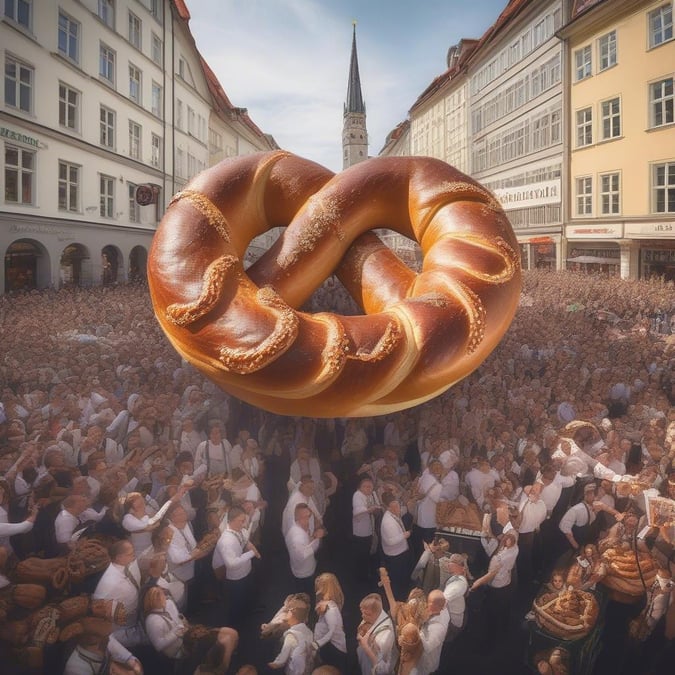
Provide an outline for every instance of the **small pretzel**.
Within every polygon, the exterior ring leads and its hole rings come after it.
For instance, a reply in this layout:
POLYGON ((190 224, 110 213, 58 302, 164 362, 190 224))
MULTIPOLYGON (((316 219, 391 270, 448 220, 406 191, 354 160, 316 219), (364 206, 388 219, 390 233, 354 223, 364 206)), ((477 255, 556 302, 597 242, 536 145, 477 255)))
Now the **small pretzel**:
POLYGON ((515 236, 496 199, 476 182, 438 159, 406 157, 369 159, 337 175, 314 163, 280 151, 229 159, 198 175, 185 190, 175 195, 156 233, 148 262, 148 279, 156 317, 173 345, 185 358, 230 393, 250 403, 280 414, 308 414, 320 417, 380 415, 412 406, 433 398, 477 368, 500 341, 515 313, 520 291, 520 267, 515 236), (334 272, 366 314, 346 317, 326 312, 311 314, 298 310, 317 288, 334 272), (424 255, 422 272, 415 274, 369 230, 388 227, 418 242, 424 255), (276 243, 245 271, 243 262, 250 240, 276 226, 287 226, 276 243))

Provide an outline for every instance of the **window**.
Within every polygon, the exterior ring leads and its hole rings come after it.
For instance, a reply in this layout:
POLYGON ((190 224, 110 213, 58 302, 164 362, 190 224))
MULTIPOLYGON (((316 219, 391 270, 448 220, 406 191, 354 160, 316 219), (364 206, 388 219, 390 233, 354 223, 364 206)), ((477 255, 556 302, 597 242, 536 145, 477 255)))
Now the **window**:
POLYGON ((184 151, 180 148, 176 148, 175 163, 174 172, 177 177, 181 178, 185 178, 184 167, 184 151))
POLYGON ((163 60, 163 45, 162 41, 156 34, 152 33, 151 38, 151 58, 157 65, 162 66, 163 60))
POLYGON ((114 29, 114 0, 98 0, 98 15, 101 20, 110 28, 114 29))
POLYGON ((672 40, 673 36, 672 4, 670 2, 649 13, 649 47, 655 47, 667 41, 672 40))
POLYGON ((222 135, 214 130, 210 129, 209 132, 209 150, 211 154, 215 154, 222 151, 223 147, 223 142, 222 135))
POLYGON ((33 180, 35 164, 35 154, 36 153, 6 144, 5 149, 5 203, 28 205, 33 204, 33 180))
POLYGON ((133 159, 141 160, 141 126, 138 124, 130 120, 129 123, 129 156, 133 159))
POLYGON ((196 136, 196 128, 195 121, 196 123, 195 111, 189 106, 187 106, 187 121, 188 125, 187 129, 189 135, 196 136))
POLYGON ((616 31, 611 31, 611 32, 603 36, 599 40, 599 70, 604 70, 617 64, 617 52, 616 31))
POLYGON ((620 213, 620 173, 600 174, 600 191, 601 215, 614 215, 620 213))
POLYGON ((140 206, 136 200, 136 193, 137 185, 132 183, 128 183, 129 211, 129 221, 133 223, 140 223, 140 206))
POLYGON ((197 169, 196 158, 189 151, 187 154, 187 178, 189 179, 193 177, 197 173, 197 169))
POLYGON ((183 130, 183 102, 179 99, 177 99, 176 104, 176 128, 183 130))
POLYGON ((576 178, 576 198, 577 202, 576 215, 581 216, 592 215, 592 177, 589 177, 576 178))
POLYGON ((161 22, 162 16, 162 4, 163 0, 150 0, 150 13, 156 20, 161 22))
POLYGON ((5 0, 4 4, 5 6, 4 12, 5 16, 11 19, 18 24, 29 30, 31 29, 31 2, 28 0, 5 0))
POLYGON ((655 127, 673 123, 675 121, 674 116, 674 94, 673 85, 674 79, 670 77, 650 85, 651 115, 651 126, 655 127))
POLYGON ((582 147, 592 144, 592 108, 589 107, 576 112, 577 147, 582 147))
POLYGON ((79 40, 79 24, 63 12, 59 12, 58 27, 58 49, 61 54, 75 62, 79 60, 78 46, 79 40))
POLYGON ((114 216, 114 198, 115 178, 101 174, 100 177, 100 217, 113 218, 114 216))
POLYGON ((100 145, 110 148, 114 148, 115 144, 115 112, 112 110, 104 106, 100 106, 100 145))
POLYGON ((162 113, 162 87, 157 83, 153 81, 152 84, 152 104, 151 109, 153 114, 158 117, 161 117, 162 113))
POLYGON ((141 49, 141 36, 142 32, 141 25, 141 20, 129 10, 128 19, 128 38, 130 43, 139 50, 141 49))
POLYGON ((675 213, 675 162, 653 165, 653 197, 654 201, 653 208, 656 213, 675 213))
POLYGON ((33 96, 32 98, 34 69, 30 66, 24 64, 10 56, 6 54, 5 63, 5 105, 15 108, 27 113, 32 112, 33 96))
POLYGON ((561 134, 561 111, 553 111, 551 114, 551 140, 552 144, 561 142, 562 137, 561 134))
POLYGON ((79 212, 79 195, 80 173, 80 167, 71 163, 63 161, 59 161, 58 196, 58 209, 73 212, 79 212))
POLYGON ((129 95, 130 99, 140 105, 142 101, 141 94, 141 71, 130 63, 129 65, 129 95))
POLYGON ((59 82, 59 124, 63 127, 77 131, 79 128, 79 112, 80 96, 79 92, 64 84, 59 82))
POLYGON ((575 64, 576 80, 578 81, 586 78, 592 76, 592 53, 591 46, 589 45, 575 52, 575 64))
POLYGON ((114 51, 102 43, 100 45, 99 68, 99 75, 110 83, 114 85, 115 81, 115 67, 116 55, 114 51))
POLYGON ((621 134, 621 125, 620 100, 618 97, 601 103, 602 139, 618 138, 621 134))
POLYGON ((155 167, 160 167, 161 163, 161 137, 153 133, 151 137, 151 164, 155 167))

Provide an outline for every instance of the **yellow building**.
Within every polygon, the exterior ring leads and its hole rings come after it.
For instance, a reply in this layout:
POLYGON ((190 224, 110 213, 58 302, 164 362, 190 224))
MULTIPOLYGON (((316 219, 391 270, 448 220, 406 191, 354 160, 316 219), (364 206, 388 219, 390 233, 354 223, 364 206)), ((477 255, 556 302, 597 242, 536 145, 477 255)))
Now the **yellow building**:
POLYGON ((675 127, 674 108, 675 42, 673 28, 674 2, 637 0, 576 0, 571 9, 571 19, 559 33, 566 45, 568 130, 567 157, 567 218, 565 229, 567 267, 608 271, 629 279, 662 276, 675 280, 675 127))

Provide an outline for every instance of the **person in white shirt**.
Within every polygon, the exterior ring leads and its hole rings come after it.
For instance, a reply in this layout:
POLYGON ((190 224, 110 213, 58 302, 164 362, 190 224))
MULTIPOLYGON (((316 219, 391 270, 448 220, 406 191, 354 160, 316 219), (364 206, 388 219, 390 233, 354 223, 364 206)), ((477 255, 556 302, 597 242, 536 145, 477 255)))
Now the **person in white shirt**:
POLYGON ((321 540, 327 532, 321 527, 311 530, 311 518, 312 514, 307 504, 301 503, 295 506, 295 524, 286 532, 285 541, 289 555, 291 571, 296 583, 296 592, 306 592, 311 598, 314 591, 314 576, 316 569, 316 559, 315 555, 319 547, 321 540))
POLYGON ((179 448, 179 452, 188 451, 194 458, 199 445, 206 440, 203 433, 195 429, 192 417, 188 417, 182 420, 181 427, 179 448))
POLYGON ((483 586, 487 586, 487 593, 485 607, 485 616, 486 624, 484 636, 493 645, 506 637, 510 612, 510 605, 513 593, 512 574, 518 554, 517 533, 512 530, 501 536, 501 541, 496 551, 490 559, 487 573, 475 581, 471 587, 471 593, 483 586))
POLYGON ((189 609, 196 600, 196 588, 190 589, 194 586, 195 572, 195 561, 205 557, 211 552, 207 549, 199 549, 185 510, 179 500, 172 503, 167 512, 167 519, 173 532, 173 538, 167 550, 167 559, 170 572, 185 584, 187 597, 186 603, 189 609))
MULTIPOLYGON (((187 620, 179 612, 177 607, 171 597, 166 595, 160 587, 155 586, 148 589, 144 597, 144 627, 150 643, 158 652, 173 660, 180 660, 190 656, 184 637, 191 627, 187 620)), ((238 643, 238 632, 230 627, 211 629, 207 638, 207 645, 213 646, 217 642, 223 645, 222 658, 218 665, 221 672, 226 672, 229 667, 232 655, 238 643)))
POLYGON ((447 638, 450 642, 457 637, 464 626, 466 614, 466 596, 469 589, 468 570, 466 555, 459 553, 451 553, 448 557, 441 558, 439 562, 443 567, 448 576, 443 587, 443 594, 448 612, 449 621, 447 638))
POLYGON ((109 671, 105 668, 107 660, 124 666, 125 672, 137 675, 142 675, 143 669, 140 661, 113 636, 103 635, 92 632, 83 632, 77 639, 78 643, 71 653, 64 667, 63 675, 103 675, 109 671))
POLYGON ((416 522, 414 528, 414 554, 417 559, 423 552, 423 542, 430 543, 433 539, 437 528, 436 511, 437 505, 441 498, 442 488, 443 467, 440 461, 434 459, 430 461, 427 467, 420 477, 417 488, 417 498, 418 502, 416 522))
POLYGON ((385 492, 382 497, 382 501, 385 508, 380 527, 382 549, 384 560, 384 564, 390 579, 394 597, 407 597, 410 584, 410 576, 413 565, 412 553, 408 541, 411 533, 406 528, 401 518, 401 505, 398 499, 390 492, 385 492))
POLYGON ((420 675, 429 675, 439 669, 443 646, 447 635, 450 618, 447 608, 446 599, 442 591, 435 589, 430 592, 427 598, 427 618, 420 628, 420 635, 423 647, 422 656, 417 665, 420 675))
POLYGON ((478 505, 482 508, 488 490, 494 486, 497 480, 495 475, 492 471, 488 460, 484 458, 479 458, 477 466, 469 471, 465 478, 465 482, 469 487, 473 497, 478 505))
POLYGON ((362 621, 357 632, 357 654, 361 675, 388 675, 394 672, 397 656, 395 628, 390 617, 383 609, 381 595, 372 593, 364 597, 360 604, 362 621))
POLYGON ((33 529, 34 524, 37 514, 37 508, 33 508, 28 516, 20 523, 9 523, 8 511, 9 493, 6 489, 6 484, 0 483, 0 547, 5 547, 12 552, 10 537, 27 532, 33 529))
POLYGON ((517 560, 518 578, 521 583, 529 583, 534 581, 535 574, 539 571, 539 564, 541 559, 540 550, 539 529, 541 525, 547 518, 547 506, 540 496, 543 484, 536 481, 534 484, 525 486, 521 498, 517 520, 519 554, 517 560))
POLYGON ((289 627, 283 634, 281 650, 273 661, 267 664, 269 668, 276 669, 284 668, 285 675, 303 675, 313 671, 313 663, 315 659, 315 654, 313 642, 313 634, 306 624, 309 614, 309 608, 303 603, 292 603, 284 616, 289 627))
POLYGON ((358 489, 354 493, 352 499, 352 522, 354 574, 356 579, 362 582, 367 583, 369 577, 374 574, 374 556, 377 550, 376 531, 376 521, 382 509, 375 491, 373 480, 368 476, 363 475, 360 480, 358 489))
POLYGON ((309 507, 312 513, 311 529, 321 526, 321 518, 316 504, 313 498, 315 490, 315 485, 314 481, 310 475, 304 475, 301 479, 298 487, 295 491, 291 493, 282 514, 282 534, 285 536, 290 528, 295 522, 295 507, 300 503, 304 503, 309 507))
POLYGON ((89 507, 90 502, 89 498, 83 495, 73 494, 65 498, 62 503, 62 507, 54 522, 54 528, 57 543, 62 553, 69 553, 71 542, 76 529, 81 525, 80 517, 85 510, 89 507))
POLYGON ((229 475, 234 467, 232 453, 232 447, 228 440, 224 437, 222 427, 220 423, 213 423, 209 431, 209 438, 199 444, 194 454, 194 460, 195 474, 211 477, 215 475, 226 473, 229 475))
POLYGON ((224 619, 224 624, 237 628, 241 626, 250 597, 252 585, 252 559, 261 557, 255 546, 249 541, 246 527, 248 520, 245 512, 239 506, 232 506, 227 513, 228 526, 222 533, 217 543, 212 562, 215 571, 223 565, 225 569, 224 585, 226 600, 224 619))
POLYGON ((114 635, 125 647, 130 648, 144 643, 145 639, 142 629, 138 626, 139 593, 141 586, 141 575, 132 544, 129 540, 119 540, 111 545, 110 550, 111 562, 101 577, 92 595, 93 599, 112 600, 122 603, 125 609, 126 617, 125 623, 121 625, 114 625, 115 630, 114 635))
POLYGON ((347 672, 347 654, 346 639, 341 612, 344 604, 344 596, 339 581, 333 573, 324 573, 317 576, 315 580, 316 609, 317 619, 314 629, 314 638, 319 650, 321 663, 335 667, 341 673, 347 672))
POLYGON ((122 519, 122 526, 130 535, 137 557, 151 545, 152 530, 157 527, 172 504, 180 500, 184 492, 184 488, 181 488, 152 516, 147 513, 146 500, 140 492, 133 492, 128 495, 124 503, 124 515, 122 519))

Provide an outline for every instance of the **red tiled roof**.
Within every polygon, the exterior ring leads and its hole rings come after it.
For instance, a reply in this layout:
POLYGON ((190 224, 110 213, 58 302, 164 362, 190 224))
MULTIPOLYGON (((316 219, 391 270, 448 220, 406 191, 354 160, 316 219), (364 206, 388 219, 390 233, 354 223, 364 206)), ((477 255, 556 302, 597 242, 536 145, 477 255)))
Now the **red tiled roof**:
POLYGON ((173 0, 173 3, 181 19, 185 21, 189 21, 191 17, 188 9, 184 1, 185 0, 173 0))

